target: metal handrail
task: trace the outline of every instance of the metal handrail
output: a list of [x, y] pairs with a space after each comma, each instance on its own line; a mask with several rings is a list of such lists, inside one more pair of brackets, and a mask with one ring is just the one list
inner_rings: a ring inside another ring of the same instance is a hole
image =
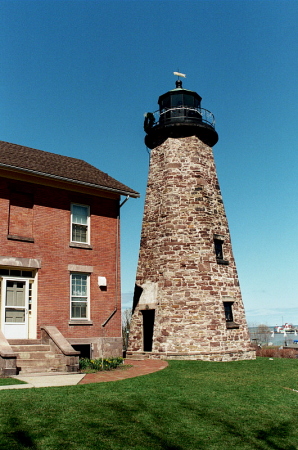
[[188, 107], [183, 105], [178, 107], [172, 108], [168, 108], [161, 111], [158, 110], [152, 113], [154, 117], [154, 123], [152, 123], [152, 128], [159, 125], [160, 121], [160, 117], [168, 112], [177, 111], [179, 111], [179, 117], [184, 118], [190, 118], [190, 116], [181, 114], [185, 111], [192, 111], [196, 113], [200, 114], [202, 122], [207, 124], [214, 128], [215, 128], [215, 118], [212, 112], [203, 108]]

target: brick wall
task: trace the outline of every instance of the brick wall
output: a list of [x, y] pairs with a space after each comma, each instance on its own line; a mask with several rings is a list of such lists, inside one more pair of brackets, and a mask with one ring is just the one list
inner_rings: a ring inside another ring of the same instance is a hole
[[[115, 194], [106, 194], [102, 197], [84, 192], [71, 192], [70, 190], [34, 184], [29, 182], [0, 178], [0, 232], [1, 256], [19, 258], [35, 258], [41, 260], [41, 267], [38, 271], [38, 303], [37, 330], [42, 325], [55, 325], [66, 338], [104, 337], [121, 337], [120, 269], [119, 254], [118, 212], [119, 196]], [[69, 265], [92, 266], [93, 270], [90, 276], [91, 320], [94, 325], [69, 325], [70, 315], [70, 276]], [[91, 223], [91, 249], [70, 247], [70, 206], [71, 202], [90, 205]], [[99, 288], [97, 280], [99, 275], [107, 278], [107, 290]], [[112, 313], [116, 306], [117, 311], [103, 330], [101, 325]], [[32, 197], [32, 205], [28, 204], [28, 197]], [[22, 192], [27, 195], [16, 195], [15, 192]]]

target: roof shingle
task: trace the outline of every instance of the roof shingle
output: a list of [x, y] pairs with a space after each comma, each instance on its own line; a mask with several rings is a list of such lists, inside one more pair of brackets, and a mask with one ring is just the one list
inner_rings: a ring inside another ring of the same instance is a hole
[[124, 195], [129, 195], [133, 197], [139, 197], [139, 193], [135, 191], [96, 168], [83, 160], [70, 157], [47, 152], [11, 143], [0, 141], [0, 166], [4, 166], [23, 171], [37, 173], [46, 177], [53, 177], [75, 183], [91, 185], [94, 187], [102, 188], [120, 193]]

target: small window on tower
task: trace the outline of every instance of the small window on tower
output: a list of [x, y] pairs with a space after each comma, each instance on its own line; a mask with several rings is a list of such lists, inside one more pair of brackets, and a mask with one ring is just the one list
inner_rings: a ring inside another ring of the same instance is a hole
[[223, 250], [224, 244], [224, 237], [221, 235], [214, 235], [214, 246], [217, 263], [220, 264], [228, 265], [229, 263], [228, 261], [224, 259], [224, 254]]
[[233, 322], [233, 318], [232, 305], [234, 303], [230, 302], [224, 302], [224, 306], [226, 322]]
[[223, 302], [225, 317], [227, 329], [238, 329], [239, 327], [239, 325], [238, 324], [234, 322], [233, 307], [233, 301], [225, 301]]
[[223, 241], [219, 239], [214, 239], [214, 243], [216, 256], [217, 259], [223, 259]]

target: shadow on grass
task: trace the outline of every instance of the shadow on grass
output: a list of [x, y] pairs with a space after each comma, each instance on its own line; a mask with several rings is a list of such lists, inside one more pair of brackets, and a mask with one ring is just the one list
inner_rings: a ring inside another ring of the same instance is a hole
[[25, 427], [17, 417], [11, 416], [8, 421], [6, 427], [6, 432], [5, 430], [2, 436], [6, 438], [5, 440], [5, 444], [0, 446], [1, 449], [6, 450], [11, 449], [9, 450], [18, 449], [30, 449], [37, 450], [37, 447], [34, 442], [32, 438], [32, 433], [25, 429]]
[[[201, 408], [196, 408], [190, 403], [184, 403], [183, 407], [199, 420], [203, 421], [207, 429], [211, 425], [219, 436], [218, 442], [219, 448], [230, 448], [228, 444], [230, 441], [231, 447], [258, 450], [270, 449], [275, 450], [298, 450], [296, 445], [289, 444], [285, 443], [293, 436], [294, 428], [293, 424], [288, 421], [282, 421], [272, 426], [264, 426], [264, 428], [254, 428], [252, 423], [249, 420], [246, 426], [239, 416], [239, 421], [229, 418], [219, 418], [220, 412], [213, 409], [209, 409], [206, 404], [204, 413]], [[197, 449], [208, 449], [208, 446], [203, 444]], [[260, 416], [260, 423], [263, 421]]]
[[249, 364], [243, 363], [227, 365], [189, 362], [170, 364], [169, 369], [142, 377], [116, 382], [32, 390], [17, 390], [13, 393], [6, 391], [1, 392], [0, 426], [0, 450], [24, 450], [30, 448], [34, 450], [175, 450], [228, 450], [232, 448], [244, 450], [298, 450], [298, 422], [296, 418], [297, 394], [283, 389], [284, 383], [297, 389], [297, 360], [271, 362], [257, 361]]
[[[103, 411], [95, 415], [91, 410], [89, 414], [80, 414], [76, 419], [77, 428], [80, 421], [80, 429], [72, 429], [70, 416], [69, 422], [61, 424], [62, 421], [57, 412], [52, 411], [56, 417], [57, 427], [48, 427], [41, 421], [39, 429], [33, 426], [30, 430], [30, 417], [22, 422], [16, 415], [16, 411], [9, 415], [1, 440], [0, 450], [49, 449], [72, 448], [81, 449], [125, 449], [136, 448], [140, 450], [154, 449], [173, 450], [200, 450], [238, 448], [258, 450], [297, 450], [297, 446], [289, 444], [289, 439], [292, 434], [293, 426], [287, 421], [277, 423], [273, 426], [253, 427], [249, 420], [245, 425], [241, 419], [237, 421], [235, 417], [221, 417], [222, 412], [205, 404], [200, 405], [178, 400], [176, 406], [173, 401], [172, 410], [166, 414], [160, 404], [153, 405], [138, 398], [126, 405], [123, 401], [117, 399], [106, 403]], [[51, 444], [43, 444], [40, 440], [42, 431], [43, 437], [51, 437]], [[60, 434], [63, 428], [63, 436]], [[76, 447], [72, 446], [76, 441]]]
[[280, 450], [297, 450], [297, 446], [290, 445], [285, 447], [284, 445], [280, 446], [273, 442], [273, 439], [278, 440], [282, 439], [286, 439], [290, 434], [292, 430], [292, 426], [287, 422], [283, 422], [276, 426], [271, 427], [266, 430], [261, 430], [257, 433], [256, 438], [260, 441], [265, 442], [271, 449]]
[[[106, 405], [107, 411], [111, 412], [110, 418], [106, 417], [109, 426], [88, 421], [87, 427], [92, 430], [105, 445], [93, 448], [125, 449], [134, 448], [145, 450], [150, 449], [177, 450], [198, 450], [239, 448], [257, 450], [298, 450], [295, 445], [287, 444], [293, 435], [293, 425], [289, 422], [281, 422], [273, 426], [253, 427], [249, 421], [244, 427], [242, 420], [237, 421], [237, 418], [220, 418], [220, 412], [213, 408], [208, 408], [208, 405], [195, 406], [191, 403], [179, 402], [174, 406], [175, 414], [164, 415], [159, 408], [149, 407], [147, 403], [139, 399], [135, 401], [132, 408], [116, 401]], [[127, 440], [127, 429], [129, 429], [130, 439]], [[122, 423], [122, 430], [117, 424]]]

